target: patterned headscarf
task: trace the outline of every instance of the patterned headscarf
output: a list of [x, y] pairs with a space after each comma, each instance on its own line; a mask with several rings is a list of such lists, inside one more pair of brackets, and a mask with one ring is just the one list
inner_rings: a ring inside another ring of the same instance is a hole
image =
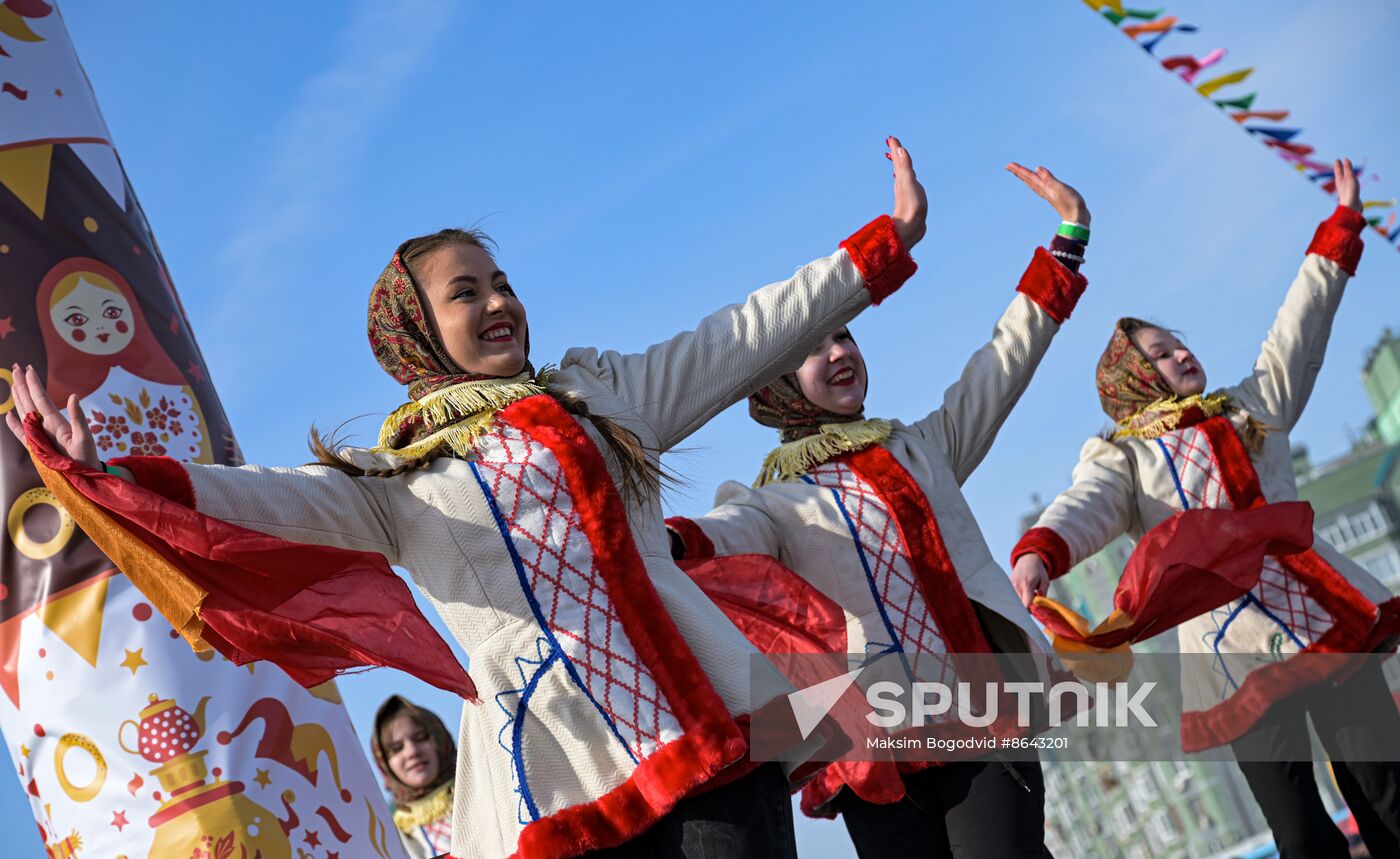
[[1229, 402], [1225, 395], [1178, 397], [1153, 363], [1134, 342], [1128, 331], [1160, 326], [1138, 319], [1124, 316], [1115, 325], [1114, 332], [1097, 365], [1096, 384], [1103, 410], [1116, 423], [1115, 437], [1128, 436], [1152, 438], [1181, 426], [1187, 426], [1222, 412]]
[[1097, 365], [1096, 384], [1103, 410], [1116, 423], [1123, 421], [1152, 404], [1176, 396], [1170, 386], [1151, 361], [1138, 347], [1125, 329], [1156, 326], [1138, 319], [1125, 316], [1116, 322], [1113, 334]]
[[[396, 804], [402, 805], [418, 800], [455, 778], [457, 755], [455, 741], [441, 719], [432, 712], [418, 707], [402, 697], [396, 695], [388, 698], [377, 710], [370, 739], [373, 758]], [[428, 732], [438, 757], [438, 772], [433, 782], [421, 788], [411, 787], [394, 775], [389, 765], [389, 754], [384, 747], [383, 733], [389, 722], [399, 716], [407, 716]]]
[[[407, 386], [410, 403], [395, 411], [380, 432], [380, 447], [414, 457], [428, 452], [410, 447], [437, 434], [443, 439], [438, 445], [460, 447], [471, 433], [459, 434], [463, 438], [450, 438], [443, 432], [486, 409], [501, 406], [513, 399], [543, 391], [527, 358], [523, 373], [506, 379], [464, 371], [453, 361], [434, 333], [425, 313], [421, 293], [402, 257], [402, 244], [373, 286], [368, 309], [368, 337], [378, 363], [393, 379]], [[524, 345], [528, 357], [529, 342], [527, 329]], [[440, 392], [452, 394], [447, 397], [431, 397]], [[503, 391], [500, 383], [509, 383]]]
[[786, 374], [749, 396], [749, 414], [759, 424], [778, 429], [782, 443], [790, 442], [818, 433], [823, 425], [856, 422], [864, 419], [864, 409], [854, 414], [844, 415], [829, 411], [813, 403], [803, 394], [795, 372]]
[[798, 380], [794, 373], [788, 373], [749, 396], [749, 412], [752, 418], [762, 425], [778, 429], [782, 442], [794, 441], [818, 433], [822, 425], [859, 421], [864, 419], [864, 410], [851, 415], [843, 415], [826, 410], [814, 404], [802, 394]]

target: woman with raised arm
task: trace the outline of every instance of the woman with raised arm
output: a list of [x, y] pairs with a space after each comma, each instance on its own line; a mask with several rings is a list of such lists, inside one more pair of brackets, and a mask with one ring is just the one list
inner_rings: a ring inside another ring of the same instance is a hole
[[[1041, 653], [1044, 640], [989, 550], [960, 488], [982, 460], [1088, 282], [1078, 272], [1089, 237], [1089, 212], [1081, 196], [1043, 167], [1032, 171], [1013, 163], [1007, 168], [1052, 205], [1063, 221], [1049, 250], [1038, 249], [987, 343], [975, 353], [934, 412], [911, 424], [864, 417], [868, 378], [861, 352], [846, 327], [836, 328], [792, 371], [750, 397], [750, 414], [761, 424], [777, 429], [783, 444], [768, 455], [753, 489], [732, 481], [718, 489], [715, 510], [696, 519], [672, 518], [673, 551], [687, 560], [755, 554], [774, 557], [801, 580], [776, 588], [773, 570], [761, 569], [752, 582], [739, 579], [746, 567], [720, 563], [695, 565], [692, 575], [719, 604], [743, 606], [767, 600], [774, 613], [797, 619], [800, 637], [826, 643], [827, 652], [900, 656], [922, 680], [931, 668], [940, 673], [949, 654]], [[841, 815], [860, 856], [1041, 857], [1044, 849], [1044, 785], [1038, 761], [977, 760], [947, 761], [842, 760], [829, 765], [803, 790], [803, 810], [813, 816]], [[772, 628], [763, 624], [765, 647], [776, 652], [793, 642], [766, 634]], [[839, 622], [834, 637], [811, 619], [830, 617]], [[773, 605], [774, 594], [787, 592], [803, 606]]]
[[[1131, 318], [1119, 319], [1095, 377], [1102, 406], [1115, 425], [1109, 437], [1086, 442], [1071, 485], [1053, 501], [1013, 550], [1013, 583], [1022, 600], [1061, 632], [1081, 641], [1119, 647], [1178, 625], [1184, 699], [1182, 739], [1187, 752], [1230, 743], [1284, 857], [1347, 857], [1347, 842], [1324, 808], [1314, 780], [1306, 721], [1310, 713], [1372, 856], [1400, 856], [1400, 769], [1394, 762], [1400, 719], [1375, 660], [1313, 654], [1367, 654], [1395, 633], [1396, 611], [1389, 592], [1361, 567], [1318, 539], [1312, 546], [1311, 516], [1305, 516], [1283, 552], [1268, 541], [1287, 534], [1285, 509], [1298, 504], [1289, 434], [1303, 411], [1321, 367], [1334, 315], [1363, 250], [1359, 232], [1366, 226], [1352, 164], [1347, 160], [1334, 165], [1340, 206], [1318, 229], [1251, 372], [1239, 383], [1208, 394], [1205, 370], [1191, 350], [1169, 328]], [[1048, 584], [1124, 532], [1140, 542], [1116, 596], [1114, 631], [1079, 637], [1055, 616], [1058, 607], [1043, 597]], [[1248, 567], [1226, 574], [1221, 568], [1240, 559], [1239, 545], [1253, 546]]]
[[749, 678], [752, 646], [673, 563], [659, 505], [660, 457], [720, 411], [799, 361], [827, 333], [893, 293], [915, 270], [907, 251], [924, 235], [927, 203], [906, 149], [890, 137], [888, 154], [894, 164], [895, 209], [855, 233], [835, 251], [639, 354], [571, 349], [553, 374], [531, 368], [525, 307], [482, 233], [450, 229], [401, 244], [370, 293], [369, 338], [379, 364], [407, 389], [408, 402], [390, 415], [373, 450], [313, 448], [323, 464], [292, 468], [202, 466], [146, 457], [99, 464], [86, 421], [72, 401], [67, 418], [50, 402], [34, 369], [16, 374], [15, 395], [25, 423], [7, 414], [12, 431], [24, 435], [47, 483], [96, 541], [188, 636], [240, 659], [272, 658], [312, 680], [353, 664], [413, 664], [397, 628], [405, 613], [387, 619], [389, 563], [405, 566], [469, 656], [476, 686], [460, 691], [482, 703], [464, 707], [455, 789], [452, 854], [457, 857], [657, 856], [791, 857], [795, 852], [786, 778], [777, 765], [756, 766], [745, 758], [747, 714], [789, 691], [779, 678]]

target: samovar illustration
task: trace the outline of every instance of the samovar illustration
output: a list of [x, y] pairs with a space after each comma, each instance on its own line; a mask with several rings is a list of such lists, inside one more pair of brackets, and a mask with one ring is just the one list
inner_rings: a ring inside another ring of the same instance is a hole
[[[120, 727], [117, 740], [124, 750], [158, 766], [149, 773], [158, 779], [162, 791], [155, 796], [162, 804], [147, 822], [157, 832], [148, 855], [184, 859], [277, 859], [291, 855], [291, 847], [282, 820], [247, 796], [243, 782], [225, 780], [217, 773], [211, 782], [204, 759], [209, 752], [194, 750], [205, 731], [204, 715], [209, 696], [201, 699], [193, 715], [178, 706], [173, 699], [159, 699], [154, 693], [149, 696], [150, 705], [140, 712], [139, 721], [127, 720]], [[124, 735], [128, 725], [137, 729], [136, 749], [126, 745]]]

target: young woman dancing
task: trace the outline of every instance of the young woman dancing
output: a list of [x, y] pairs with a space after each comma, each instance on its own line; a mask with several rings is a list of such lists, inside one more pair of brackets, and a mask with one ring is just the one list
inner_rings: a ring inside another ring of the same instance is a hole
[[[729, 481], [718, 490], [715, 509], [702, 517], [670, 519], [678, 553], [687, 560], [758, 553], [776, 558], [802, 580], [790, 589], [815, 588], [845, 628], [833, 644], [839, 653], [896, 654], [924, 668], [953, 654], [1038, 653], [1044, 640], [992, 556], [960, 488], [984, 457], [1087, 283], [1078, 272], [1089, 235], [1089, 212], [1081, 196], [1042, 167], [1035, 172], [1014, 164], [1007, 168], [1052, 205], [1064, 221], [1049, 250], [1037, 249], [1010, 305], [997, 322], [990, 342], [977, 351], [934, 412], [912, 424], [863, 417], [868, 375], [860, 350], [845, 326], [830, 334], [792, 371], [750, 397], [750, 414], [761, 424], [777, 429], [783, 444], [767, 456], [754, 489]], [[1044, 787], [1039, 763], [978, 760], [953, 762], [843, 760], [828, 765], [803, 791], [803, 809], [816, 817], [841, 814], [860, 856], [1041, 857], [1044, 851]], [[724, 564], [696, 567], [699, 583], [721, 603], [745, 604], [744, 583], [727, 579]], [[771, 603], [777, 589], [770, 574], [752, 584]]]
[[[1261, 529], [1249, 575], [1229, 601], [1211, 597], [1218, 585], [1198, 575], [1158, 586], [1126, 616], [1113, 641], [1155, 634], [1177, 624], [1183, 663], [1183, 746], [1190, 751], [1231, 743], [1284, 857], [1347, 857], [1347, 842], [1325, 811], [1314, 780], [1307, 727], [1309, 713], [1333, 762], [1334, 773], [1373, 856], [1400, 856], [1400, 768], [1394, 763], [1400, 718], [1375, 661], [1313, 654], [1367, 654], [1395, 632], [1396, 609], [1387, 590], [1359, 566], [1319, 539], [1312, 550], [1267, 555], [1264, 540], [1280, 516], [1261, 508], [1297, 498], [1289, 434], [1303, 412], [1321, 366], [1334, 316], [1363, 249], [1359, 233], [1366, 226], [1351, 162], [1334, 165], [1341, 206], [1319, 227], [1250, 374], [1235, 385], [1207, 394], [1206, 370], [1172, 330], [1136, 319], [1120, 319], [1097, 367], [1097, 385], [1103, 408], [1115, 425], [1110, 437], [1086, 442], [1070, 488], [1059, 494], [1013, 552], [1013, 582], [1023, 601], [1041, 613], [1055, 607], [1040, 597], [1053, 580], [1124, 532], [1140, 541], [1119, 593], [1147, 594], [1133, 568], [1163, 567], [1168, 555], [1204, 566], [1216, 534], [1194, 529], [1189, 538], [1171, 531], [1183, 511], [1219, 509], [1246, 512]], [[1294, 548], [1306, 548], [1312, 535], [1309, 517]], [[1229, 539], [1248, 534], [1233, 524]]]
[[34, 369], [18, 375], [14, 391], [26, 424], [7, 414], [12, 431], [23, 432], [47, 482], [104, 549], [186, 633], [247, 659], [252, 646], [282, 663], [303, 657], [309, 644], [281, 653], [257, 637], [280, 629], [346, 662], [385, 662], [378, 649], [396, 642], [393, 620], [377, 620], [378, 605], [359, 605], [364, 622], [346, 634], [344, 617], [394, 563], [406, 568], [468, 654], [481, 704], [463, 708], [451, 849], [455, 857], [572, 856], [598, 850], [609, 856], [794, 855], [786, 778], [776, 765], [753, 767], [746, 759], [745, 716], [785, 690], [777, 683], [756, 700], [750, 696], [750, 644], [672, 562], [659, 506], [659, 457], [716, 414], [800, 360], [822, 336], [893, 292], [916, 269], [907, 251], [923, 236], [927, 204], [906, 150], [893, 137], [894, 215], [878, 218], [824, 257], [640, 354], [571, 349], [554, 373], [536, 373], [529, 363], [526, 308], [482, 234], [450, 229], [402, 243], [370, 293], [369, 338], [379, 364], [407, 389], [408, 402], [389, 416], [372, 451], [314, 445], [321, 466], [220, 468], [142, 457], [108, 464], [137, 485], [101, 473], [87, 423], [73, 402], [66, 417], [49, 401]]

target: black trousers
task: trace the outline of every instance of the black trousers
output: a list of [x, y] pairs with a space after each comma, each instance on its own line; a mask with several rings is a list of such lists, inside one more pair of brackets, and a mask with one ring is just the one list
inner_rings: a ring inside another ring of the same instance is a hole
[[1039, 761], [1008, 762], [979, 760], [944, 764], [905, 776], [906, 796], [899, 803], [875, 804], [860, 799], [848, 790], [839, 797], [839, 808], [860, 859], [991, 859], [1040, 859], [1049, 855], [1044, 848], [1044, 781]]
[[1232, 743], [1242, 771], [1274, 835], [1281, 859], [1344, 859], [1350, 855], [1345, 837], [1326, 813], [1315, 778], [1307, 722], [1308, 714], [1331, 763], [1338, 787], [1357, 822], [1362, 837], [1373, 859], [1400, 859], [1400, 725], [1400, 713], [1388, 689], [1378, 661], [1374, 658], [1343, 684], [1324, 683], [1295, 694], [1273, 705], [1252, 731]]
[[584, 854], [593, 859], [771, 859], [796, 859], [791, 796], [787, 779], [777, 763], [768, 763], [733, 783], [683, 800], [649, 829], [621, 846]]

